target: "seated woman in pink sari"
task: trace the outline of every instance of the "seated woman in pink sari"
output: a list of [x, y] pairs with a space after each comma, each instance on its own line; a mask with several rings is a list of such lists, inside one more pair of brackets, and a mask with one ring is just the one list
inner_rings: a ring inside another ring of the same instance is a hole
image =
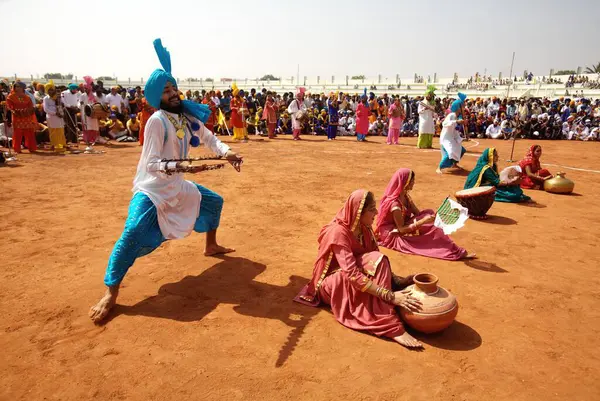
[[549, 170], [541, 168], [540, 158], [542, 154], [542, 149], [540, 145], [532, 145], [529, 149], [524, 159], [519, 162], [519, 166], [521, 167], [522, 173], [520, 186], [524, 189], [543, 189], [544, 181], [553, 177]]
[[415, 176], [414, 172], [404, 167], [395, 172], [387, 187], [381, 202], [381, 212], [378, 218], [376, 232], [381, 246], [404, 253], [454, 261], [466, 258], [471, 258], [476, 255], [469, 255], [465, 249], [456, 245], [448, 235], [444, 234], [443, 230], [433, 225], [436, 213], [432, 210], [425, 210], [421, 211], [415, 206], [408, 193], [414, 187]]
[[318, 257], [314, 267], [312, 278], [294, 300], [300, 303], [315, 307], [323, 303], [330, 305], [334, 316], [338, 322], [351, 329], [369, 332], [377, 336], [389, 338], [409, 348], [422, 348], [422, 344], [405, 331], [399, 316], [395, 311], [396, 306], [412, 311], [419, 311], [421, 307], [420, 301], [399, 290], [412, 283], [412, 277], [403, 279], [393, 274], [387, 257], [378, 251], [378, 247], [371, 227], [377, 213], [376, 204], [373, 194], [365, 190], [357, 190], [352, 193], [332, 222], [322, 228], [318, 239], [319, 245]]

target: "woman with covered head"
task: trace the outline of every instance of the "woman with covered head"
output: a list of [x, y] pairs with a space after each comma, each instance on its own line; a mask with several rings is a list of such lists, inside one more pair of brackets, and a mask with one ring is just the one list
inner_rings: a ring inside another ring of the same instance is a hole
[[526, 189], [543, 189], [544, 181], [545, 181], [553, 177], [549, 170], [541, 168], [540, 159], [542, 153], [542, 149], [540, 145], [532, 145], [529, 149], [524, 159], [519, 162], [519, 166], [521, 167], [522, 173], [520, 187]]
[[330, 305], [334, 316], [338, 322], [351, 329], [369, 332], [377, 336], [389, 338], [409, 348], [421, 348], [421, 344], [405, 331], [400, 318], [395, 309], [396, 306], [411, 311], [420, 311], [420, 302], [401, 290], [412, 283], [412, 277], [404, 278], [393, 275], [388, 258], [378, 251], [378, 247], [371, 227], [377, 213], [376, 203], [372, 193], [361, 189], [352, 193], [331, 223], [323, 227], [318, 237], [319, 249], [311, 280], [301, 291], [294, 300], [300, 303], [315, 307], [323, 303]]
[[356, 109], [356, 132], [358, 141], [365, 141], [368, 133], [369, 127], [369, 115], [370, 113], [368, 103], [367, 90], [365, 87], [363, 95], [360, 98], [359, 102]]
[[433, 225], [435, 218], [435, 212], [429, 209], [421, 211], [416, 207], [409, 194], [415, 184], [415, 173], [407, 168], [401, 168], [394, 173], [386, 189], [380, 205], [381, 210], [378, 218], [376, 232], [381, 246], [404, 253], [452, 261], [473, 257], [476, 255], [469, 255], [465, 249], [456, 245], [448, 235], [444, 234], [443, 230]]
[[522, 202], [527, 202], [532, 199], [525, 195], [519, 185], [521, 179], [519, 175], [505, 181], [501, 180], [497, 169], [498, 154], [495, 148], [489, 148], [484, 150], [482, 154], [479, 158], [476, 165], [467, 178], [463, 189], [468, 189], [483, 186], [492, 186], [496, 187], [495, 200], [501, 202], [511, 202], [515, 203]]
[[450, 109], [451, 112], [446, 116], [442, 124], [442, 131], [440, 136], [441, 152], [442, 158], [437, 170], [435, 171], [439, 174], [442, 174], [442, 169], [454, 167], [462, 168], [457, 164], [467, 150], [461, 145], [462, 139], [460, 133], [457, 129], [457, 124], [462, 123], [466, 123], [466, 120], [458, 120], [462, 115], [462, 108], [467, 95], [459, 93], [458, 98], [451, 104]]

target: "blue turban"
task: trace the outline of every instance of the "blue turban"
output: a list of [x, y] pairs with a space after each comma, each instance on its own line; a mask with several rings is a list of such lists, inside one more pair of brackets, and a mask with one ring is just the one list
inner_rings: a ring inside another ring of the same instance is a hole
[[68, 89], [71, 90], [78, 90], [79, 88], [79, 86], [78, 85], [74, 83], [70, 83], [68, 86]]
[[[169, 81], [177, 88], [177, 83], [175, 79], [171, 74], [171, 61], [170, 54], [162, 44], [161, 39], [155, 39], [153, 43], [156, 52], [163, 69], [156, 69], [150, 76], [147, 81], [144, 89], [144, 93], [147, 101], [154, 108], [159, 109], [162, 95], [165, 86]], [[192, 102], [194, 101], [182, 100], [183, 112], [192, 116], [205, 123], [208, 119], [211, 113], [208, 105]]]
[[467, 97], [466, 95], [462, 93], [458, 93], [458, 97], [460, 97], [454, 101], [451, 105], [451, 112], [453, 112], [453, 113], [459, 110], [463, 104]]
[[366, 100], [368, 99], [367, 94], [367, 89], [365, 86], [363, 93], [362, 97], [361, 95], [361, 100]]

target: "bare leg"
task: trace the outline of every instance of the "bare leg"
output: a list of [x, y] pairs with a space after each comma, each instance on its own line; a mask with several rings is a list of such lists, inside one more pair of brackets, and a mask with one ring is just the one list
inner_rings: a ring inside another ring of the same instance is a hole
[[422, 343], [421, 343], [412, 336], [407, 332], [405, 332], [405, 333], [399, 336], [393, 338], [393, 340], [406, 347], [410, 349], [420, 349], [424, 348]]
[[94, 306], [90, 310], [89, 315], [93, 322], [97, 324], [104, 320], [110, 311], [114, 306], [116, 302], [118, 296], [119, 288], [119, 284], [111, 287], [107, 287], [105, 294], [101, 300]]
[[217, 244], [216, 236], [217, 230], [213, 230], [206, 233], [206, 242], [204, 254], [206, 256], [211, 256], [230, 253], [235, 251], [235, 249], [223, 247]]

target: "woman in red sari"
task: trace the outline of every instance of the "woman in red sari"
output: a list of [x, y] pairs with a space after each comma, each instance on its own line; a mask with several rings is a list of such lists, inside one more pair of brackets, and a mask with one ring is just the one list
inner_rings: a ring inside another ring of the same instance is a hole
[[305, 286], [294, 300], [300, 303], [315, 307], [322, 302], [329, 305], [337, 321], [351, 329], [369, 332], [377, 336], [389, 338], [408, 348], [421, 348], [422, 344], [405, 331], [399, 316], [395, 311], [396, 306], [412, 311], [419, 311], [421, 307], [420, 301], [400, 290], [413, 282], [411, 277], [403, 279], [393, 274], [387, 257], [378, 251], [378, 247], [371, 227], [377, 213], [376, 204], [372, 193], [365, 190], [356, 190], [350, 196], [331, 223], [322, 228], [318, 239], [319, 245], [318, 257], [315, 263], [311, 281]]
[[214, 127], [217, 121], [217, 109], [216, 105], [212, 100], [212, 95], [213, 97], [215, 92], [211, 91], [206, 93], [204, 98], [201, 103], [208, 105], [211, 113], [208, 119], [204, 125], [208, 129], [214, 134]]
[[35, 131], [38, 126], [33, 103], [31, 99], [25, 92], [26, 85], [22, 82], [18, 81], [13, 85], [13, 89], [6, 99], [6, 108], [12, 112], [13, 140], [13, 148], [16, 153], [21, 153], [21, 142], [24, 137], [27, 149], [31, 152], [37, 151], [37, 144], [35, 136]]
[[475, 254], [468, 254], [465, 249], [455, 244], [451, 238], [433, 224], [435, 220], [435, 212], [431, 209], [419, 211], [408, 193], [412, 190], [415, 180], [414, 172], [406, 168], [401, 168], [394, 173], [387, 187], [380, 204], [381, 212], [378, 218], [376, 232], [378, 236], [380, 246], [403, 253], [453, 261], [468, 258], [473, 258]]
[[273, 97], [270, 92], [267, 95], [267, 99], [265, 103], [265, 107], [263, 112], [262, 119], [266, 121], [268, 136], [271, 139], [275, 138], [275, 130], [277, 123], [276, 107], [274, 102]]
[[524, 159], [519, 162], [522, 171], [521, 188], [528, 189], [543, 189], [544, 181], [552, 178], [552, 174], [546, 169], [541, 169], [540, 158], [542, 154], [542, 149], [540, 145], [532, 145], [529, 149]]
[[144, 145], [144, 137], [145, 127], [147, 122], [152, 115], [156, 110], [148, 103], [144, 97], [141, 101], [142, 106], [141, 111], [139, 119], [140, 123], [139, 140], [140, 145]]

